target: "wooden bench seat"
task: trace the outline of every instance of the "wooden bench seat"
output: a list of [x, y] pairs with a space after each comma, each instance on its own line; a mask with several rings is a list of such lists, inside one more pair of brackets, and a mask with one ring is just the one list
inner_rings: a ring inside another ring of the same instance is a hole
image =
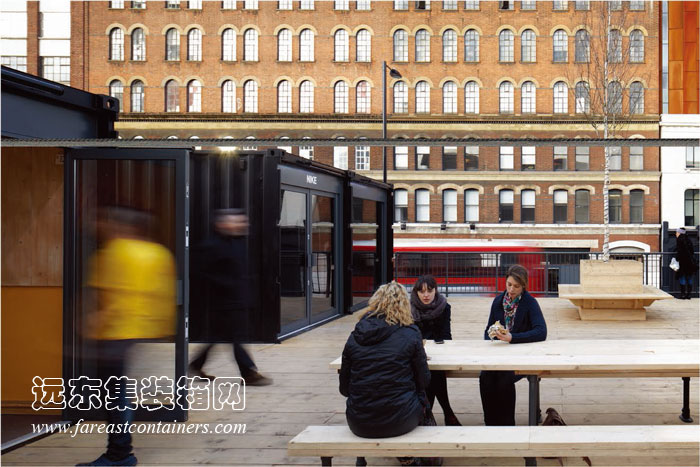
[[309, 426], [288, 443], [288, 456], [310, 456], [321, 457], [322, 465], [331, 465], [331, 457], [401, 457], [405, 456], [428, 457], [571, 457], [592, 456], [619, 457], [623, 456], [638, 457], [647, 455], [677, 457], [681, 455], [696, 456], [700, 447], [700, 425], [650, 425], [626, 426], [517, 426], [513, 427], [473, 426], [452, 427], [446, 426], [419, 427], [407, 434], [393, 438], [371, 439], [357, 437], [345, 426]]
[[646, 307], [650, 305], [657, 300], [672, 299], [671, 295], [652, 286], [644, 285], [639, 293], [622, 293], [611, 287], [611, 291], [606, 293], [586, 291], [583, 286], [571, 284], [558, 284], [559, 298], [568, 299], [578, 308], [580, 320], [614, 320], [618, 321], [637, 320], [646, 320]]

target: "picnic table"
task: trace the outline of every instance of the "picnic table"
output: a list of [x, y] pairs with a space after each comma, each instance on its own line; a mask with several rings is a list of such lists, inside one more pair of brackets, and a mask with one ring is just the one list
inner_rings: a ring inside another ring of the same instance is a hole
[[635, 292], [627, 292], [616, 290], [612, 292], [608, 291], [604, 292], [585, 290], [585, 286], [570, 284], [558, 284], [559, 298], [568, 299], [578, 308], [580, 320], [646, 320], [646, 307], [650, 305], [657, 300], [672, 299], [671, 295], [655, 287], [647, 285], [641, 286], [641, 291]]

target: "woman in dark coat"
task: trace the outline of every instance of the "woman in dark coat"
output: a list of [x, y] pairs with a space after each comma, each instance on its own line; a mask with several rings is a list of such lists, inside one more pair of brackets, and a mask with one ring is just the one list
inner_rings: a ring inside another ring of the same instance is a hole
[[[499, 320], [505, 329], [503, 333], [493, 333], [494, 338], [512, 344], [545, 341], [547, 333], [547, 327], [539, 305], [535, 298], [527, 292], [528, 278], [527, 269], [520, 265], [514, 265], [509, 268], [506, 277], [506, 290], [494, 299], [484, 335], [485, 340], [489, 340], [489, 328]], [[479, 378], [484, 419], [486, 425], [504, 426], [515, 425], [515, 402], [516, 398], [515, 383], [518, 379], [513, 371], [482, 371]]]
[[681, 292], [680, 299], [690, 299], [692, 291], [694, 275], [697, 273], [698, 267], [695, 258], [694, 249], [691, 241], [687, 236], [685, 228], [680, 227], [676, 232], [676, 258], [679, 264], [679, 268], [676, 272], [676, 277], [680, 284]]
[[[420, 276], [414, 285], [411, 294], [411, 310], [414, 322], [421, 331], [423, 339], [434, 340], [438, 342], [452, 339], [451, 330], [451, 308], [445, 297], [438, 292], [437, 283], [432, 275]], [[436, 396], [442, 408], [445, 418], [445, 426], [461, 426], [450, 404], [447, 389], [447, 379], [444, 371], [431, 371], [431, 380], [426, 392], [432, 410]]]

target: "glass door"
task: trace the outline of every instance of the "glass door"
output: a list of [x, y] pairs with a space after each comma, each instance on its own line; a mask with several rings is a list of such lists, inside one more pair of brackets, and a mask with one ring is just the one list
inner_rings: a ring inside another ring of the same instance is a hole
[[308, 270], [309, 262], [308, 258], [307, 209], [308, 194], [284, 188], [281, 190], [280, 219], [279, 223], [280, 233], [280, 295], [281, 334], [285, 334], [309, 324], [307, 300], [308, 290]]

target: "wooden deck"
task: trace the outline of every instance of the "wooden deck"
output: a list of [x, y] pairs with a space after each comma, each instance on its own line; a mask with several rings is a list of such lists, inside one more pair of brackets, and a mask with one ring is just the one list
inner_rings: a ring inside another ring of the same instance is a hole
[[[142, 465], [202, 464], [235, 465], [320, 465], [317, 458], [286, 458], [286, 443], [309, 425], [344, 424], [345, 399], [339, 394], [337, 375], [327, 364], [339, 355], [357, 317], [348, 316], [286, 341], [280, 345], [250, 345], [260, 370], [276, 379], [273, 386], [246, 388], [246, 410], [241, 412], [205, 411], [191, 414], [189, 423], [246, 423], [247, 433], [240, 435], [134, 435], [135, 453]], [[543, 379], [541, 390], [542, 408], [555, 407], [569, 424], [632, 425], [661, 424], [682, 424], [678, 417], [681, 405], [682, 383], [680, 378], [645, 378], [624, 380], [612, 378], [608, 379]], [[579, 321], [577, 308], [567, 300], [547, 298], [539, 300], [548, 324], [548, 338], [555, 339], [700, 339], [699, 318], [700, 300], [667, 300], [655, 303], [647, 309], [647, 320], [625, 322]], [[54, 435], [4, 455], [0, 459], [4, 465], [69, 465], [94, 459], [104, 450], [106, 435], [77, 434], [74, 438], [62, 434]], [[483, 333], [492, 299], [487, 297], [451, 298], [453, 335], [457, 339], [478, 339]], [[466, 425], [483, 424], [477, 379], [449, 379], [448, 383], [452, 405], [462, 423]], [[591, 456], [593, 465], [653, 465], [657, 466], [700, 465], [698, 456], [660, 456], [606, 458]], [[221, 376], [237, 374], [230, 353], [230, 347], [216, 346], [205, 370]], [[524, 465], [520, 458], [470, 458], [466, 459], [446, 459], [445, 465]], [[519, 425], [527, 425], [527, 382], [517, 383], [518, 393], [516, 419]], [[696, 377], [691, 384], [691, 412], [696, 424], [700, 418], [699, 385]], [[371, 465], [397, 465], [395, 458], [369, 459]], [[335, 465], [354, 465], [354, 458], [335, 458]], [[585, 465], [581, 458], [565, 459], [565, 465]], [[539, 465], [559, 465], [557, 460], [538, 459]], [[439, 424], [444, 423], [438, 407], [436, 415]]]

